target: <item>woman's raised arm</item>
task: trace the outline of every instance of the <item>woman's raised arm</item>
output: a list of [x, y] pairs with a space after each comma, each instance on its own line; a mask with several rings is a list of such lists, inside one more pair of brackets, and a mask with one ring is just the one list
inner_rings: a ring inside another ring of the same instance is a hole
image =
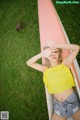
[[[67, 57], [63, 59], [63, 63], [67, 66], [70, 67], [72, 63], [76, 57], [80, 49], [80, 46], [79, 45], [69, 44], [53, 44], [53, 48], [57, 48], [66, 49], [70, 50], [70, 53]], [[51, 49], [52, 49], [52, 48], [51, 47]]]
[[27, 61], [26, 64], [31, 67], [42, 72], [46, 70], [45, 69], [48, 67], [41, 64], [38, 64], [37, 61], [41, 58], [45, 56], [48, 57], [50, 53], [51, 52], [47, 49], [45, 50], [44, 50], [40, 53], [34, 56]]

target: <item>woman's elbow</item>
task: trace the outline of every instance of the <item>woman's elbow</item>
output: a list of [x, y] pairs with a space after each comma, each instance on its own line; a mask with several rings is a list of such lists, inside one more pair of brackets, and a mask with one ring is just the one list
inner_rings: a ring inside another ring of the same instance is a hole
[[79, 49], [80, 51], [80, 47], [79, 45]]
[[78, 44], [77, 47], [78, 53], [80, 49], [80, 46]]
[[77, 44], [74, 49], [78, 52], [79, 52], [80, 48], [79, 44], [78, 46]]
[[26, 62], [27, 66], [30, 66], [31, 65], [29, 61], [29, 60]]

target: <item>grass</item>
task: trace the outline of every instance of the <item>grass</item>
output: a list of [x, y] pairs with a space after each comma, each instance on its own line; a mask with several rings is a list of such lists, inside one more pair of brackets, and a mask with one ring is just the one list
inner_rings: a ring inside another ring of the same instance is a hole
[[[0, 0], [0, 111], [9, 111], [10, 115], [10, 120], [40, 120], [44, 118], [44, 120], [48, 120], [47, 108], [46, 103], [45, 93], [44, 89], [44, 85], [42, 81], [42, 73], [41, 73], [26, 66], [26, 61], [32, 56], [39, 52], [40, 52], [40, 42], [39, 33], [38, 18], [38, 14], [37, 1], [35, 0], [34, 2], [31, 0], [6, 0]], [[54, 3], [57, 11], [65, 28], [68, 35], [70, 39], [71, 43], [80, 44], [80, 26], [80, 15], [79, 13], [80, 9], [79, 5], [56, 5], [54, 1]], [[16, 24], [21, 21], [22, 21], [26, 24], [24, 28], [21, 32], [17, 32], [16, 29]], [[79, 65], [80, 65], [80, 52], [77, 57]]]

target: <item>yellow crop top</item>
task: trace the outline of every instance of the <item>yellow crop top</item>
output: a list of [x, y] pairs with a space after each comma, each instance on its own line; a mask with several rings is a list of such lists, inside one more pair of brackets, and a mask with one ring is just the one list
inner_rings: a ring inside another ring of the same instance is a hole
[[43, 76], [43, 80], [48, 90], [51, 94], [56, 94], [64, 91], [70, 89], [68, 88], [73, 88], [71, 87], [75, 86], [74, 79], [71, 72], [69, 68], [63, 64], [60, 64], [54, 67], [50, 68], [48, 68], [48, 69], [44, 71]]

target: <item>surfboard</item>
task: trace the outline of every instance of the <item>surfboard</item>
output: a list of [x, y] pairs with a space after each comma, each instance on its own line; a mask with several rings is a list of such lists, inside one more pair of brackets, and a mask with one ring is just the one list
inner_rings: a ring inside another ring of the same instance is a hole
[[[49, 40], [53, 40], [56, 44], [63, 43], [63, 44], [70, 43], [69, 39], [66, 33], [59, 17], [51, 0], [38, 0], [38, 9], [39, 23], [40, 39], [41, 52], [43, 50], [43, 46], [45, 42]], [[80, 71], [79, 73], [80, 69], [77, 61], [75, 58], [73, 65], [71, 66], [71, 70], [73, 74], [76, 85], [76, 87], [78, 92], [79, 98], [80, 96], [80, 87], [79, 83], [80, 77]], [[53, 111], [53, 95], [49, 94], [49, 93], [47, 89], [45, 85], [46, 98], [48, 111], [49, 119], [50, 120], [51, 120], [51, 118]], [[63, 50], [62, 57], [63, 55], [63, 58], [67, 56], [69, 53], [69, 51], [67, 50]], [[45, 63], [44, 58], [42, 58], [42, 62], [43, 64]], [[68, 118], [68, 120], [72, 120], [72, 118]]]

